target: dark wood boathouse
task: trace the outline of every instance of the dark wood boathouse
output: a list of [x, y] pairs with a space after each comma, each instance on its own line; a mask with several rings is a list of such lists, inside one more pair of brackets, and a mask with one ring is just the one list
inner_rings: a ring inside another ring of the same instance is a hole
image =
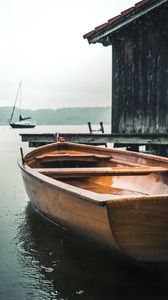
[[[138, 151], [140, 146], [145, 145], [147, 150], [162, 155], [168, 155], [168, 0], [143, 0], [109, 20], [83, 36], [91, 44], [100, 43], [104, 46], [112, 46], [112, 117], [111, 134], [102, 133], [98, 134], [70, 134], [58, 133], [68, 141], [72, 142], [98, 144], [113, 143], [115, 147], [123, 146], [130, 150]], [[22, 141], [29, 141], [29, 145], [35, 146], [55, 141], [57, 134], [52, 134], [30, 135], [22, 134]]]
[[105, 46], [112, 46], [112, 133], [129, 134], [164, 134], [168, 133], [168, 0], [143, 0], [123, 12], [119, 15], [109, 20], [105, 23], [97, 27], [92, 31], [84, 35], [90, 44], [101, 43]]

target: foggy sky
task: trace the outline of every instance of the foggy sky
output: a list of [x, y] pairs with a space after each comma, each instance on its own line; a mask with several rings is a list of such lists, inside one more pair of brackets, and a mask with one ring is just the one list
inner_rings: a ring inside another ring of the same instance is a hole
[[14, 101], [20, 80], [23, 82], [22, 105], [25, 108], [35, 109], [40, 108], [53, 108], [81, 106], [107, 106], [111, 105], [111, 47], [103, 47], [101, 44], [89, 45], [87, 41], [83, 39], [83, 35], [133, 5], [138, 1], [130, 0], [64, 0], [0, 0], [0, 40], [1, 44], [0, 51], [0, 106], [12, 106]]

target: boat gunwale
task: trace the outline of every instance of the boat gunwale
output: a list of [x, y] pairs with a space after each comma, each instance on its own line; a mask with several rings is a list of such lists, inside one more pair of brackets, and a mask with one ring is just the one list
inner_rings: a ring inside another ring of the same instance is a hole
[[[122, 150], [110, 148], [97, 147], [97, 146], [82, 144], [73, 143], [65, 142], [55, 142], [53, 143], [41, 146], [29, 152], [25, 155], [25, 160], [29, 159], [31, 156], [39, 153], [44, 150], [44, 151], [47, 150], [51, 151], [52, 149], [54, 150], [56, 145], [58, 148], [56, 149], [68, 149], [65, 147], [67, 147], [72, 150], [73, 149], [75, 150], [80, 149], [87, 150], [87, 152], [94, 150], [94, 151], [99, 153], [101, 151], [108, 154], [111, 153], [111, 158], [113, 158], [113, 156], [112, 155], [116, 153], [116, 154], [123, 155], [125, 159], [126, 157], [130, 155], [133, 157], [137, 157], [142, 158], [147, 160], [152, 161], [163, 163], [167, 163], [167, 167], [168, 165], [168, 158], [151, 154], [142, 153], [125, 150]], [[124, 158], [123, 161], [124, 162], [125, 162]], [[32, 159], [34, 158], [33, 156]]]

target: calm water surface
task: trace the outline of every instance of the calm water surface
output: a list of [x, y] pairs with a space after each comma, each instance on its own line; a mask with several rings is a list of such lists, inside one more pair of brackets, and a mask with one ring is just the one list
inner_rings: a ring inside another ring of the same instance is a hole
[[[101, 249], [82, 238], [75, 236], [68, 232], [44, 220], [34, 212], [26, 194], [24, 189], [20, 171], [17, 165], [17, 159], [19, 156], [19, 147], [22, 146], [25, 152], [29, 151], [26, 143], [22, 143], [19, 135], [20, 131], [11, 129], [7, 127], [0, 127], [0, 300], [23, 300], [76, 299], [100, 300], [121, 299], [152, 299], [168, 299], [168, 266], [161, 267], [151, 266], [143, 266], [130, 262], [126, 262]], [[49, 127], [37, 127], [32, 132], [54, 132], [58, 131], [73, 132], [88, 132], [87, 128], [78, 126], [76, 127], [61, 127], [51, 126]]]

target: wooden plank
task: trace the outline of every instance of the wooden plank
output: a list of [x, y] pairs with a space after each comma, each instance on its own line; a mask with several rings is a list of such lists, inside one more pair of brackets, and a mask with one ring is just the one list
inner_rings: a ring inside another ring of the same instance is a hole
[[130, 167], [126, 168], [120, 167], [122, 168], [116, 167], [113, 168], [109, 167], [102, 167], [97, 168], [34, 168], [34, 170], [45, 175], [52, 176], [55, 178], [67, 177], [92, 176], [126, 176], [126, 175], [130, 176], [135, 175], [147, 175], [151, 173], [166, 172], [168, 172], [168, 169], [160, 167], [152, 167], [148, 168], [142, 167]]
[[89, 154], [73, 154], [73, 155], [66, 153], [68, 154], [55, 154], [43, 155], [35, 157], [36, 160], [43, 162], [62, 161], [67, 161], [65, 160], [74, 161], [97, 161], [101, 159], [103, 160], [107, 160], [110, 162], [123, 165], [135, 167], [142, 167], [142, 164], [139, 164], [122, 160], [117, 159], [113, 159], [112, 156], [103, 155]]
[[136, 167], [143, 167], [143, 165], [141, 164], [131, 162], [122, 160], [116, 159], [111, 158], [110, 161], [111, 162], [118, 164], [129, 166]]
[[[127, 145], [133, 144], [133, 145], [137, 144], [138, 145], [168, 145], [168, 134], [132, 134], [122, 134], [118, 133], [108, 134], [97, 134], [77, 133], [59, 133], [59, 135], [65, 139], [65, 141], [69, 142], [87, 144], [100, 144], [111, 143]], [[20, 134], [23, 142], [28, 142], [32, 144], [35, 143], [35, 144], [39, 143], [43, 144], [52, 143], [56, 141], [55, 136], [57, 135], [48, 133], [44, 134]]]
[[154, 262], [168, 261], [168, 232], [167, 227], [168, 205], [168, 199], [167, 194], [163, 195], [154, 195], [138, 197], [134, 196], [130, 196], [122, 201], [108, 201], [108, 207], [109, 219], [111, 226], [112, 231], [115, 239], [122, 249], [130, 256], [137, 260], [142, 261], [149, 261]]
[[67, 153], [63, 154], [54, 154], [42, 155], [34, 158], [37, 160], [43, 162], [61, 161], [68, 161], [97, 161], [101, 159], [106, 160], [110, 160], [111, 158], [111, 156], [104, 155], [88, 154], [70, 154]]

